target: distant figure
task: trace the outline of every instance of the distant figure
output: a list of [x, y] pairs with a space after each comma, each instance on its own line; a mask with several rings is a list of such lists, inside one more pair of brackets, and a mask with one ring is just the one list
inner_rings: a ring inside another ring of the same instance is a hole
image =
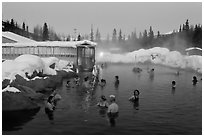
[[175, 89], [176, 87], [176, 82], [174, 81], [172, 81], [172, 89]]
[[115, 126], [115, 120], [118, 116], [118, 114], [119, 110], [118, 112], [119, 108], [118, 106], [115, 102], [115, 96], [114, 95], [110, 95], [110, 101], [111, 103], [108, 107], [107, 116], [108, 114], [110, 124], [112, 125], [110, 126]]
[[90, 89], [91, 89], [91, 85], [89, 79], [89, 77], [85, 77], [82, 85], [84, 89], [85, 89], [88, 94]]
[[70, 80], [68, 80], [66, 84], [66, 87], [70, 88], [71, 84], [70, 86]]
[[100, 100], [97, 104], [97, 106], [104, 108], [108, 108], [109, 105], [108, 104], [106, 100], [106, 97], [103, 95], [102, 95]]
[[150, 72], [154, 72], [154, 68], [152, 68]]
[[152, 68], [152, 69], [147, 71], [148, 73], [153, 74], [154, 72], [154, 68]]
[[133, 96], [129, 98], [129, 100], [135, 102], [133, 101], [138, 101], [139, 99], [139, 94], [140, 94], [139, 90], [135, 89], [137, 90], [134, 90]]
[[193, 85], [196, 85], [198, 81], [196, 76], [193, 76], [193, 81], [192, 79]]
[[101, 79], [101, 82], [98, 84], [102, 87], [104, 87], [106, 84], [106, 80], [105, 79]]
[[154, 68], [153, 68], [147, 72], [150, 74], [149, 77], [152, 82], [154, 79]]
[[54, 111], [55, 107], [55, 106], [53, 102], [54, 95], [52, 93], [48, 98], [47, 102], [46, 103], [45, 109], [49, 111]]
[[119, 76], [115, 76], [115, 83], [119, 84]]
[[142, 72], [142, 69], [138, 67], [134, 67], [133, 70], [133, 72], [138, 73]]

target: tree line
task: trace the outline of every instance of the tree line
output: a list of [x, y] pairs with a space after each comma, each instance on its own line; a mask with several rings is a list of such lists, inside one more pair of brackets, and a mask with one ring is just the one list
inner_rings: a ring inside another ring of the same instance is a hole
[[115, 46], [119, 47], [126, 51], [132, 51], [141, 48], [151, 48], [156, 46], [159, 47], [167, 47], [173, 50], [174, 48], [178, 48], [183, 46], [187, 48], [190, 47], [194, 46], [202, 48], [202, 25], [198, 24], [194, 25], [190, 25], [188, 18], [185, 23], [181, 25], [180, 26], [178, 30], [173, 30], [172, 33], [168, 34], [160, 34], [160, 31], [154, 32], [152, 26], [149, 27], [149, 30], [145, 29], [144, 31], [139, 33], [139, 36], [137, 36], [136, 29], [126, 36], [127, 35], [123, 34], [121, 29], [118, 30], [114, 27], [111, 37], [108, 33], [106, 39], [101, 39], [101, 34], [98, 28], [97, 28], [95, 33], [92, 24], [91, 27], [90, 34], [85, 34], [83, 35], [79, 33], [74, 35], [74, 36], [69, 34], [65, 35], [61, 35], [56, 33], [52, 27], [48, 27], [48, 23], [44, 23], [43, 26], [37, 25], [33, 28], [33, 33], [29, 32], [28, 24], [27, 26], [24, 21], [22, 24], [22, 27], [16, 22], [12, 18], [11, 21], [2, 21], [2, 30], [5, 31], [10, 31], [29, 38], [33, 39], [37, 41], [77, 41], [81, 40], [86, 39], [97, 42], [101, 46], [105, 48], [108, 48], [114, 45]]

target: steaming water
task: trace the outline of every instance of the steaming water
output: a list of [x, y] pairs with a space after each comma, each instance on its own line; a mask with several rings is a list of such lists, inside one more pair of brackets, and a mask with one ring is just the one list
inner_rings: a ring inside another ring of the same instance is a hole
[[[76, 88], [72, 88], [68, 89], [65, 85], [67, 80], [63, 81], [62, 85], [58, 90], [63, 99], [58, 102], [56, 110], [54, 111], [53, 120], [49, 120], [48, 116], [46, 115], [43, 107], [38, 111], [33, 113], [29, 118], [23, 120], [16, 122], [12, 126], [7, 125], [10, 123], [3, 122], [3, 134], [117, 134], [115, 135], [122, 134], [202, 134], [202, 81], [200, 81], [201, 75], [198, 75], [199, 83], [195, 86], [192, 85], [192, 76], [195, 75], [193, 71], [181, 71], [179, 76], [175, 75], [176, 69], [169, 68], [161, 66], [152, 66], [148, 64], [143, 64], [137, 65], [144, 70], [139, 74], [132, 72], [133, 64], [109, 64], [107, 68], [103, 69], [102, 75], [107, 81], [107, 85], [102, 89], [98, 86], [89, 100], [86, 101], [88, 95]], [[99, 98], [103, 93], [107, 97], [111, 94], [116, 95], [116, 99], [119, 106], [119, 116], [115, 121], [115, 126], [112, 127], [104, 111], [99, 109], [96, 105]], [[140, 96], [139, 103], [134, 104], [127, 99], [131, 96], [134, 89], [139, 89], [141, 93]], [[114, 85], [114, 76], [119, 75], [120, 83], [118, 89]], [[154, 76], [150, 76], [147, 72], [147, 67], [151, 68], [155, 68]], [[176, 90], [174, 92], [171, 88], [171, 80], [175, 80], [177, 84]]]

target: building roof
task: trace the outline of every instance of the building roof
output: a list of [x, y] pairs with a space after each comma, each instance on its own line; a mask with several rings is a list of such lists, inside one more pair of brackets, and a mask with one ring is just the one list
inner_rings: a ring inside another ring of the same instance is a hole
[[83, 46], [87, 47], [88, 46], [86, 45], [90, 45], [88, 47], [91, 47], [91, 46], [95, 47], [97, 44], [97, 43], [89, 41], [90, 40], [84, 40], [82, 41], [50, 41], [38, 42], [34, 41], [34, 42], [14, 43], [3, 43], [2, 46], [6, 46], [21, 47], [30, 47], [28, 46], [35, 47], [69, 47], [76, 48], [78, 46]]
[[2, 37], [9, 39], [16, 42], [23, 42], [21, 43], [26, 42], [37, 42], [35, 41], [30, 39], [19, 35], [11, 32], [5, 31], [7, 32], [2, 32]]

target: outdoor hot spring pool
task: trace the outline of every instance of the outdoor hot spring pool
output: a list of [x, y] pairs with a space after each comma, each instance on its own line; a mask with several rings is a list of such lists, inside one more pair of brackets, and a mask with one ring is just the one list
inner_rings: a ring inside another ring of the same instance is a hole
[[[47, 115], [43, 106], [38, 110], [17, 115], [22, 115], [22, 118], [15, 119], [15, 123], [3, 122], [3, 134], [73, 134], [113, 134], [117, 135], [126, 134], [140, 134], [144, 135], [149, 134], [202, 134], [202, 86], [201, 75], [197, 74], [193, 71], [181, 70], [180, 75], [176, 75], [176, 69], [160, 66], [144, 64], [139, 65], [143, 70], [140, 74], [132, 72], [132, 70], [135, 65], [131, 64], [108, 64], [107, 68], [102, 69], [102, 76], [107, 82], [106, 86], [102, 89], [99, 85], [90, 97], [89, 94], [82, 92], [75, 87], [69, 88], [65, 87], [67, 79], [64, 80], [61, 86], [57, 90], [62, 97], [62, 98], [58, 103], [56, 109], [53, 114], [53, 116]], [[102, 110], [96, 106], [99, 99], [102, 94], [107, 97], [112, 94], [116, 95], [116, 101], [119, 106], [119, 115], [115, 120], [115, 125], [109, 122], [109, 120], [106, 114], [106, 110]], [[138, 103], [133, 103], [127, 100], [132, 94], [134, 89], [139, 89], [140, 93], [140, 98]], [[120, 83], [118, 87], [114, 87], [114, 78], [117, 74], [119, 77]], [[192, 85], [192, 78], [195, 74], [198, 78], [199, 81], [196, 86]], [[147, 67], [155, 69], [154, 75], [150, 76], [147, 72]], [[176, 81], [177, 85], [175, 90], [172, 90], [171, 85], [172, 80]], [[88, 101], [87, 98], [91, 98]]]

